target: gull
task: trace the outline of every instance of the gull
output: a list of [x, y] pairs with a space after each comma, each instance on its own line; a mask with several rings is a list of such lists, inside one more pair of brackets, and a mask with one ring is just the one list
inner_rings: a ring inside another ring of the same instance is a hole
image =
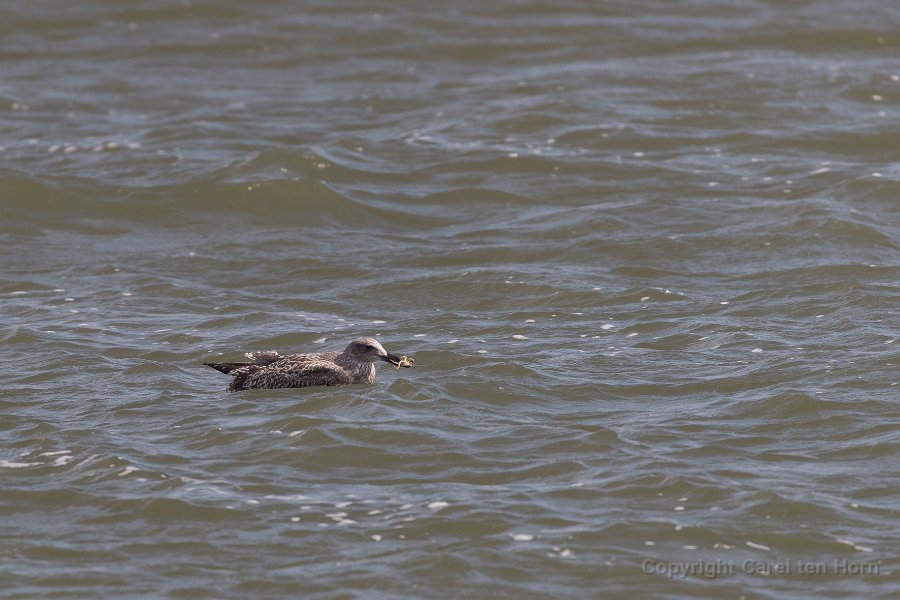
[[376, 377], [374, 361], [383, 360], [399, 368], [412, 366], [412, 359], [389, 354], [378, 341], [370, 337], [360, 337], [355, 339], [341, 352], [308, 353], [283, 355], [274, 350], [245, 353], [250, 362], [226, 363], [202, 363], [234, 378], [228, 388], [229, 392], [251, 389], [268, 389], [374, 383]]

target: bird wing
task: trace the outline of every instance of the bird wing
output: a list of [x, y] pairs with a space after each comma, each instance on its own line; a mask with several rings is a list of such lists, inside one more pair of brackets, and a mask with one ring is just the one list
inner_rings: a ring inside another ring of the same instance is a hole
[[243, 383], [244, 389], [255, 388], [264, 388], [268, 389], [335, 385], [351, 383], [351, 378], [349, 373], [339, 366], [327, 360], [317, 360], [297, 361], [286, 358], [249, 374]]
[[284, 358], [284, 357], [274, 350], [270, 350], [266, 351], [245, 352], [245, 355], [253, 364], [266, 365], [270, 364]]
[[328, 361], [332, 361], [341, 353], [333, 351], [327, 351], [329, 352], [315, 353], [306, 353], [292, 354], [284, 356], [282, 358], [295, 362], [311, 363], [324, 360]]

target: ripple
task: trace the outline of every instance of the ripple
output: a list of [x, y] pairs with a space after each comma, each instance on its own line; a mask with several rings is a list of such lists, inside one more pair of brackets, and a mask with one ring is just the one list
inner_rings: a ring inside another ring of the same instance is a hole
[[[154, 5], [126, 9], [75, 2], [50, 13], [20, 1], [0, 28], [5, 64], [0, 120], [9, 134], [3, 142], [0, 302], [3, 373], [0, 514], [6, 515], [3, 548], [6, 595], [283, 597], [400, 596], [547, 598], [597, 595], [694, 598], [752, 589], [764, 596], [894, 597], [897, 585], [889, 572], [896, 533], [897, 258], [895, 133], [890, 130], [899, 75], [888, 57], [896, 13], [880, 2], [781, 5], [700, 1], [689, 5], [531, 2], [505, 6], [362, 7], [313, 2], [291, 15], [274, 3]], [[328, 350], [364, 333], [417, 360], [414, 370], [379, 369], [375, 385], [226, 393], [224, 380], [201, 363], [251, 350]], [[801, 560], [882, 564], [883, 572], [849, 576], [751, 573], [739, 566]], [[681, 575], [649, 569], [704, 561], [736, 565], [733, 573]]]

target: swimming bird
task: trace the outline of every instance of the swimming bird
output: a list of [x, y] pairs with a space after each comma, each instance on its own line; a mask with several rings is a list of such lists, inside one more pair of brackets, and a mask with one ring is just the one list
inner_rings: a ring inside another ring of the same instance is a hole
[[383, 360], [399, 368], [412, 366], [412, 359], [389, 354], [378, 341], [370, 337], [355, 338], [342, 352], [309, 353], [282, 355], [275, 350], [245, 353], [250, 362], [224, 363], [203, 363], [208, 366], [235, 378], [228, 387], [229, 391], [342, 385], [347, 384], [374, 384], [376, 376], [374, 362]]

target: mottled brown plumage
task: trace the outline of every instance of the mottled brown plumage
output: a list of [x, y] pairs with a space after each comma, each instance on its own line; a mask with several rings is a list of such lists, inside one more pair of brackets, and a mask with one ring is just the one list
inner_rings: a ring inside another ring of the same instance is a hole
[[252, 352], [244, 354], [251, 361], [239, 363], [203, 363], [235, 378], [228, 388], [231, 392], [250, 389], [268, 389], [351, 384], [370, 384], [375, 382], [375, 361], [383, 360], [397, 366], [411, 366], [411, 362], [386, 352], [379, 342], [369, 336], [354, 339], [342, 352], [307, 353], [282, 356], [276, 351]]

